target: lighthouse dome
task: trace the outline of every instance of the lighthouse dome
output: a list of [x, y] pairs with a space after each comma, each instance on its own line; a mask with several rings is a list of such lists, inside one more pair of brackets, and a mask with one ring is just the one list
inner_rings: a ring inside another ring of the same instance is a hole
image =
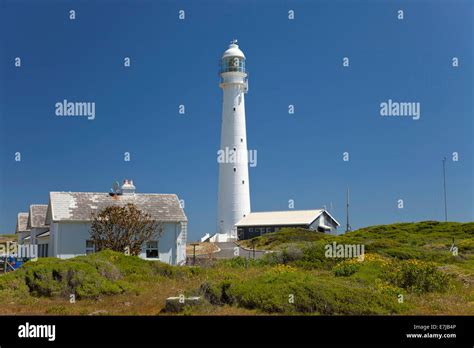
[[225, 51], [221, 60], [221, 64], [220, 73], [237, 72], [246, 73], [245, 66], [245, 56], [237, 44], [237, 40], [233, 40], [229, 46], [229, 48]]
[[237, 57], [244, 58], [245, 60], [245, 56], [243, 53], [239, 48], [239, 46], [235, 43], [236, 41], [235, 39], [229, 46], [229, 47], [224, 53], [222, 58], [233, 57]]

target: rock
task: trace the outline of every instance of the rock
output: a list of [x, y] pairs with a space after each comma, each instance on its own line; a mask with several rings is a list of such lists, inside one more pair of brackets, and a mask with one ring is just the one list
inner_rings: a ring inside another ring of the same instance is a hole
[[202, 298], [198, 296], [194, 297], [188, 297], [181, 296], [177, 297], [170, 297], [166, 299], [165, 311], [168, 312], [180, 312], [187, 306], [197, 306], [203, 303], [203, 302]]

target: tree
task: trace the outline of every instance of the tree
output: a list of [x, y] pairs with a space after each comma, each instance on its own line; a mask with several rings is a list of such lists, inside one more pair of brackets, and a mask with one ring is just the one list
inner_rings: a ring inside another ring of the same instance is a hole
[[158, 240], [163, 232], [163, 223], [152, 220], [150, 215], [141, 211], [133, 204], [128, 204], [124, 206], [109, 206], [105, 208], [97, 214], [93, 214], [93, 219], [91, 227], [91, 238], [95, 245], [97, 251], [108, 249], [121, 252], [129, 251], [130, 255], [138, 255], [140, 252], [144, 243], [150, 240]]

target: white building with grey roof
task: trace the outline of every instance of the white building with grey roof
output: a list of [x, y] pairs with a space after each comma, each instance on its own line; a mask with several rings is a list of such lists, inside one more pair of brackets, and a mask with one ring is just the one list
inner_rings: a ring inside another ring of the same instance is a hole
[[29, 242], [33, 245], [38, 245], [38, 257], [47, 257], [49, 254], [49, 226], [45, 222], [48, 205], [44, 204], [31, 204], [30, 207], [28, 217], [27, 228], [30, 232], [30, 238]]
[[282, 228], [286, 227], [297, 228], [302, 228], [314, 231], [331, 234], [337, 234], [337, 228], [340, 224], [329, 212], [324, 209], [316, 209], [312, 210], [295, 210], [281, 211], [259, 212], [251, 212], [246, 217], [239, 221], [236, 225], [239, 240], [252, 238], [260, 236], [266, 233], [278, 232]]
[[[27, 227], [28, 223], [28, 219], [29, 213], [27, 212], [19, 212], [17, 216], [16, 230], [15, 232], [17, 235], [18, 243], [21, 244], [25, 244], [29, 243], [30, 231]], [[25, 238], [29, 238], [27, 239], [25, 241]]]
[[28, 227], [35, 232], [31, 234], [33, 243], [42, 244], [46, 241], [47, 247], [39, 248], [40, 257], [45, 256], [63, 258], [70, 258], [95, 252], [90, 232], [93, 216], [108, 206], [124, 206], [131, 203], [143, 212], [149, 214], [153, 220], [162, 224], [164, 232], [155, 240], [151, 240], [145, 243], [139, 256], [145, 259], [156, 260], [175, 265], [185, 264], [186, 258], [187, 218], [176, 194], [162, 194], [136, 193], [132, 180], [124, 180], [120, 194], [110, 194], [106, 192], [50, 192], [48, 205], [32, 205], [24, 223], [25, 216], [19, 214], [17, 231], [21, 233], [29, 233]]

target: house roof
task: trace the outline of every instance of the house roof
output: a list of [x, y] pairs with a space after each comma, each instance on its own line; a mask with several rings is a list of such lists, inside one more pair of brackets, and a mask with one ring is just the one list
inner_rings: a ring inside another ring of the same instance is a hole
[[50, 231], [48, 230], [44, 232], [37, 235], [36, 238], [40, 238], [49, 237], [50, 235]]
[[24, 232], [28, 231], [27, 226], [29, 213], [27, 212], [20, 212], [19, 214], [18, 212], [17, 218], [16, 233]]
[[257, 226], [290, 225], [309, 225], [323, 213], [326, 213], [338, 226], [339, 224], [328, 212], [323, 209], [318, 209], [316, 210], [296, 210], [282, 211], [260, 212], [251, 212], [244, 218], [237, 223], [236, 226]]
[[170, 222], [176, 222], [187, 221], [186, 215], [180, 205], [177, 195], [173, 194], [136, 194], [138, 193], [111, 196], [109, 193], [87, 192], [50, 192], [50, 201], [47, 214], [46, 223], [61, 221], [92, 221], [92, 214], [96, 214], [108, 206], [124, 206], [130, 203], [134, 204], [138, 209], [150, 215], [155, 221]]
[[29, 229], [34, 228], [39, 228], [46, 227], [45, 221], [48, 205], [34, 204], [30, 205], [30, 209], [27, 228]]

